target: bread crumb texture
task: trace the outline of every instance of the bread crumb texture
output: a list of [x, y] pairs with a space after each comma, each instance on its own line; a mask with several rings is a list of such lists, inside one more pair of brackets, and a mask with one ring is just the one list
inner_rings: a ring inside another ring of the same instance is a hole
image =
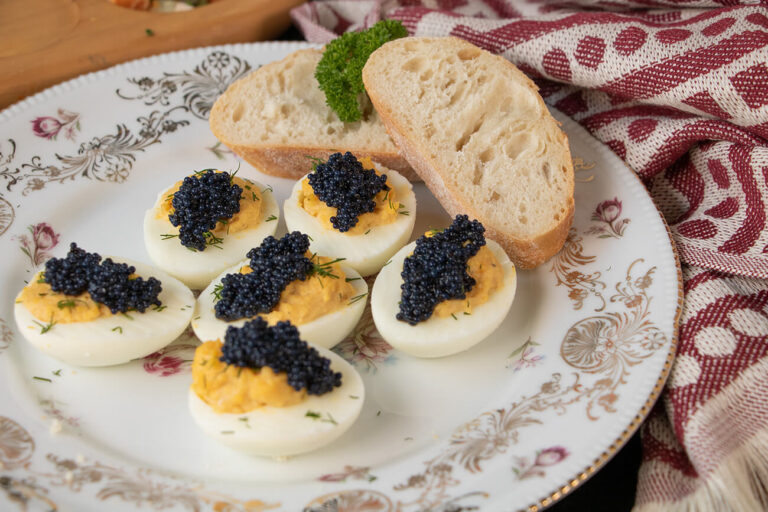
[[510, 240], [498, 240], [510, 253], [510, 242], [522, 243], [521, 250], [535, 253], [524, 267], [539, 263], [559, 250], [572, 219], [574, 178], [567, 138], [544, 104], [534, 83], [511, 63], [457, 38], [404, 38], [385, 44], [371, 56], [363, 72], [367, 90], [388, 128], [410, 162], [450, 213], [463, 211], [479, 219], [494, 233], [499, 233]]
[[314, 77], [314, 71], [323, 52], [317, 49], [309, 49], [296, 52], [279, 61], [268, 64], [232, 84], [216, 102], [210, 116], [210, 124], [215, 135], [227, 145], [243, 146], [292, 147], [335, 147], [353, 152], [373, 148], [396, 155], [397, 150], [366, 96], [361, 94], [364, 120], [352, 123], [343, 123], [325, 103], [325, 97]]

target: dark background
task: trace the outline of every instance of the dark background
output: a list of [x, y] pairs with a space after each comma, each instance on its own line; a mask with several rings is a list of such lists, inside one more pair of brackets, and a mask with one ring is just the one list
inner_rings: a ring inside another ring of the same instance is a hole
[[[629, 512], [633, 507], [637, 481], [637, 474], [641, 459], [641, 445], [639, 434], [635, 434], [620, 452], [590, 479], [547, 510], [551, 512], [578, 512], [582, 511], [597, 512]], [[304, 40], [303, 35], [294, 27], [292, 27], [278, 39], [283, 40]]]

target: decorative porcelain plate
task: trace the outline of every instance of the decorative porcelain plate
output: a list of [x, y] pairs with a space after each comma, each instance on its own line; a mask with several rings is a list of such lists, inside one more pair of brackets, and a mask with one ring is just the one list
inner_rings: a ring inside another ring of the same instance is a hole
[[[122, 366], [90, 369], [67, 366], [36, 351], [19, 335], [12, 316], [15, 295], [46, 258], [64, 255], [71, 240], [90, 250], [149, 262], [142, 240], [142, 217], [162, 189], [191, 171], [214, 167], [233, 169], [272, 186], [279, 201], [287, 198], [292, 182], [264, 175], [239, 160], [209, 132], [207, 116], [214, 100], [233, 80], [307, 45], [300, 43], [267, 43], [193, 50], [139, 60], [55, 86], [0, 113], [0, 364], [0, 510], [62, 510], [317, 511], [489, 511], [536, 510], [556, 501], [597, 471], [636, 430], [661, 391], [674, 353], [682, 293], [679, 266], [665, 223], [638, 179], [617, 157], [571, 120], [556, 113], [570, 139], [576, 170], [576, 209], [573, 227], [561, 253], [534, 271], [519, 271], [516, 300], [507, 319], [491, 337], [463, 354], [432, 360], [415, 359], [393, 349], [376, 333], [368, 310], [355, 331], [334, 350], [353, 364], [365, 380], [366, 396], [361, 416], [351, 430], [325, 449], [286, 460], [249, 457], [214, 443], [195, 426], [187, 408], [190, 358], [198, 342], [189, 331], [166, 349]], [[449, 223], [449, 218], [423, 184], [419, 184], [415, 235]]]

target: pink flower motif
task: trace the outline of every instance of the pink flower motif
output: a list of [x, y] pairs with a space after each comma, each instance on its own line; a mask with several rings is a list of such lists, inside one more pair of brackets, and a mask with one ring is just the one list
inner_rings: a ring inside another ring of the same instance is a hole
[[188, 358], [173, 354], [181, 352], [184, 356], [197, 347], [191, 344], [180, 344], [168, 346], [143, 358], [143, 367], [146, 372], [151, 374], [155, 374], [161, 377], [166, 377], [181, 373], [188, 369], [191, 365], [191, 356]]
[[67, 139], [74, 141], [75, 130], [80, 130], [79, 114], [68, 111], [60, 108], [57, 112], [58, 118], [50, 116], [43, 116], [34, 118], [31, 122], [33, 132], [36, 136], [50, 140], [55, 140], [62, 131]]
[[602, 224], [588, 228], [587, 233], [596, 234], [601, 238], [621, 238], [623, 233], [631, 219], [619, 219], [622, 212], [622, 202], [615, 197], [614, 199], [604, 201], [599, 203], [592, 215], [592, 220], [600, 222]]
[[51, 257], [48, 251], [56, 247], [59, 241], [59, 235], [55, 232], [51, 226], [46, 223], [39, 223], [37, 224], [28, 226], [28, 230], [31, 236], [23, 235], [13, 238], [20, 242], [21, 249], [27, 256], [34, 267], [39, 266]]
[[45, 138], [50, 140], [54, 140], [63, 126], [64, 125], [55, 118], [46, 116], [47, 117], [38, 117], [32, 120], [33, 129], [33, 133], [39, 137]]
[[37, 223], [32, 229], [32, 235], [36, 248], [40, 252], [47, 251], [55, 247], [58, 243], [59, 239], [59, 235], [55, 233], [51, 226], [46, 223]]
[[159, 374], [159, 376], [164, 377], [170, 376], [181, 372], [181, 367], [184, 362], [181, 358], [174, 356], [163, 355], [157, 352], [146, 356], [143, 365], [144, 370], [148, 373]]
[[542, 468], [554, 465], [561, 462], [570, 455], [566, 448], [559, 446], [554, 446], [537, 452], [535, 460], [531, 463], [527, 457], [520, 457], [516, 458], [516, 464], [512, 469], [518, 480], [522, 480], [534, 477], [545, 477], [546, 473]]
[[533, 346], [529, 345], [523, 350], [522, 354], [515, 364], [513, 368], [513, 372], [516, 372], [522, 369], [527, 368], [535, 367], [538, 363], [544, 359], [544, 355], [533, 355], [534, 350], [535, 350]]
[[616, 197], [612, 200], [607, 200], [600, 203], [597, 207], [593, 215], [593, 219], [608, 223], [613, 223], [620, 216], [622, 209], [622, 203]]
[[543, 450], [538, 453], [535, 463], [538, 466], [550, 466], [560, 462], [570, 455], [566, 448], [559, 446], [555, 446]]

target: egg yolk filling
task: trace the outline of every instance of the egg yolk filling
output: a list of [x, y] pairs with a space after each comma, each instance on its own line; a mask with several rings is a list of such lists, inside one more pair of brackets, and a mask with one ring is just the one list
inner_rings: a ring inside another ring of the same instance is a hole
[[49, 284], [42, 281], [41, 274], [37, 274], [36, 279], [22, 289], [16, 300], [17, 303], [22, 303], [30, 313], [34, 317], [42, 322], [61, 323], [59, 324], [82, 322], [87, 322], [103, 316], [111, 316], [112, 314], [109, 308], [103, 304], [96, 303], [87, 291], [75, 296], [54, 292]]
[[467, 272], [476, 282], [472, 289], [466, 293], [466, 299], [450, 299], [437, 304], [433, 313], [439, 317], [445, 317], [458, 314], [472, 314], [473, 308], [487, 302], [496, 290], [502, 286], [504, 273], [500, 263], [488, 246], [482, 246], [476, 254], [467, 261]]
[[[394, 222], [403, 206], [397, 201], [395, 189], [391, 185], [389, 190], [383, 190], [376, 194], [373, 199], [375, 203], [374, 211], [359, 215], [357, 224], [345, 233], [353, 235], [363, 235], [373, 227], [388, 224]], [[298, 194], [298, 203], [306, 212], [320, 221], [325, 228], [329, 230], [334, 229], [330, 219], [337, 215], [337, 208], [328, 205], [317, 197], [307, 178], [303, 178], [301, 185], [301, 189]], [[374, 165], [369, 157], [364, 157], [359, 160], [365, 168], [373, 169]], [[375, 171], [379, 177], [382, 173]]]
[[[294, 325], [300, 325], [308, 323], [320, 317], [338, 310], [344, 307], [354, 295], [355, 289], [346, 279], [345, 274], [338, 263], [333, 263], [331, 258], [316, 256], [307, 253], [306, 257], [323, 269], [323, 275], [317, 272], [303, 280], [295, 280], [288, 284], [282, 292], [278, 303], [269, 313], [257, 315], [265, 319], [270, 326], [282, 321], [289, 321]], [[247, 265], [240, 268], [240, 273], [247, 274], [251, 272], [251, 268]]]
[[297, 404], [304, 400], [307, 394], [306, 389], [296, 390], [288, 384], [287, 374], [281, 372], [277, 373], [267, 366], [256, 369], [231, 365], [221, 361], [223, 344], [219, 341], [207, 341], [196, 349], [192, 364], [192, 388], [199, 398], [207, 404], [217, 413], [239, 414], [248, 412], [263, 406], [285, 407]]
[[[225, 234], [231, 234], [253, 228], [261, 222], [262, 212], [262, 193], [253, 183], [238, 177], [234, 177], [231, 182], [244, 189], [239, 201], [240, 211], [228, 219], [219, 220], [212, 234], [220, 237]], [[183, 182], [178, 180], [156, 207], [158, 219], [167, 219], [174, 211], [172, 204], [174, 195], [180, 188]]]

